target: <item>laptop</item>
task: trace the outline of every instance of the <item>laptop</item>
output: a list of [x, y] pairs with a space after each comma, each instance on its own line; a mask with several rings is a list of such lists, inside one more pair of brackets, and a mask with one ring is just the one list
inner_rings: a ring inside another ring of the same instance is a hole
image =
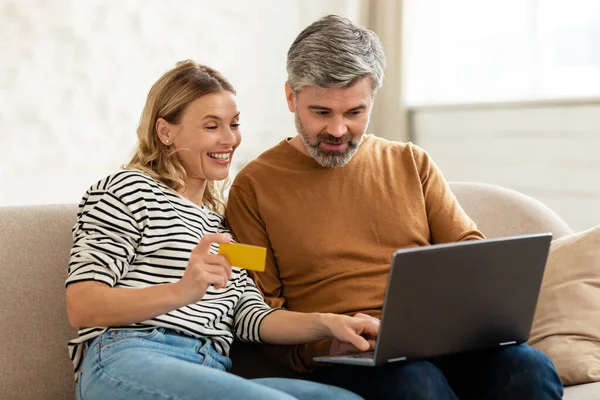
[[424, 359], [459, 353], [524, 343], [529, 337], [552, 236], [550, 232], [484, 240], [469, 241], [398, 250], [393, 255], [385, 296], [379, 333], [374, 351], [348, 355], [315, 357], [315, 362], [367, 366], [375, 366], [391, 362]]

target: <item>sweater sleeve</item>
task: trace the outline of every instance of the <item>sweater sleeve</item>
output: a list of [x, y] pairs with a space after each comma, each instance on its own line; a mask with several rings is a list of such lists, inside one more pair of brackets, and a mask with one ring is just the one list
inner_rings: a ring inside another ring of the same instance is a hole
[[260, 336], [260, 326], [265, 317], [275, 310], [268, 306], [265, 302], [260, 292], [256, 287], [250, 276], [243, 270], [241, 279], [245, 282], [245, 288], [244, 293], [236, 306], [234, 313], [234, 334], [237, 339], [246, 342], [262, 343]]
[[432, 243], [446, 243], [470, 240], [477, 240], [484, 239], [484, 235], [478, 230], [474, 222], [461, 207], [449, 186], [441, 171], [425, 151], [415, 145], [411, 145], [413, 156], [421, 181], [427, 216], [431, 234]]
[[[251, 276], [249, 276], [247, 271], [242, 269], [240, 272], [240, 283], [243, 287], [243, 293], [234, 310], [234, 324], [233, 331], [235, 338], [243, 342], [262, 343], [260, 336], [260, 326], [265, 317], [277, 309], [270, 307], [265, 301], [262, 294], [257, 288]], [[231, 232], [227, 226], [221, 226], [218, 233], [226, 233], [233, 236]], [[236, 241], [234, 237], [233, 241]]]
[[[262, 246], [267, 248], [267, 255], [265, 271], [260, 273], [251, 272], [258, 288], [263, 294], [266, 303], [273, 308], [285, 308], [285, 298], [283, 293], [277, 265], [268, 237], [265, 226], [260, 214], [255, 197], [249, 194], [252, 190], [245, 190], [234, 184], [230, 190], [226, 212], [226, 221], [233, 234], [240, 243]], [[317, 342], [299, 345], [266, 345], [260, 346], [260, 351], [271, 361], [299, 372], [307, 372], [315, 368], [312, 360], [313, 356], [329, 354], [329, 349], [331, 345], [331, 338]]]
[[72, 232], [74, 241], [71, 253], [67, 279], [65, 285], [85, 281], [98, 281], [112, 287], [129, 271], [129, 267], [135, 258], [136, 249], [141, 237], [141, 232], [137, 222], [126, 204], [114, 193], [107, 187], [108, 183], [102, 181], [89, 189], [79, 205], [77, 220]]

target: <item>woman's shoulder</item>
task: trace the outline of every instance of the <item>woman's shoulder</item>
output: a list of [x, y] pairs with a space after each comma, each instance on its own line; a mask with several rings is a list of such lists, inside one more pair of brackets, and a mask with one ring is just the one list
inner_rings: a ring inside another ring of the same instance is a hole
[[89, 188], [88, 192], [106, 192], [117, 195], [134, 190], [164, 190], [163, 185], [161, 184], [147, 173], [137, 170], [122, 170], [106, 176], [95, 183]]
[[163, 194], [170, 189], [165, 186], [146, 173], [138, 170], [122, 170], [106, 176], [96, 182], [88, 188], [81, 200], [80, 205], [85, 204], [94, 204], [102, 199], [106, 201], [128, 204], [136, 203], [147, 198], [153, 198], [157, 195]]

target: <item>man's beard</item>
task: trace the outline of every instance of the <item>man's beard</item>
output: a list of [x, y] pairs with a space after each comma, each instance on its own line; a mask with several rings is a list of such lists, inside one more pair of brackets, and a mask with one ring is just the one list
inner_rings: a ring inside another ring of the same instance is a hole
[[[344, 135], [341, 137], [336, 137], [328, 133], [320, 133], [317, 137], [314, 143], [310, 142], [307, 134], [297, 112], [295, 114], [295, 122], [298, 133], [309, 155], [322, 167], [329, 168], [341, 167], [347, 164], [353, 157], [358, 150], [362, 142], [364, 135], [364, 130], [360, 135], [358, 139], [353, 139], [352, 135]], [[324, 142], [337, 144], [347, 143], [347, 148], [342, 151], [331, 151], [321, 149], [320, 144]]]

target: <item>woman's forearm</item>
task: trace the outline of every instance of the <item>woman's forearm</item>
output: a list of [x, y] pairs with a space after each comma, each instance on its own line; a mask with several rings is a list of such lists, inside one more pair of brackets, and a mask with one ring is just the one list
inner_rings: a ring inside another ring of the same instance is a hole
[[277, 310], [266, 316], [262, 322], [260, 328], [260, 337], [265, 343], [285, 345], [307, 343], [331, 337], [331, 333], [327, 325], [327, 319], [331, 317], [331, 314], [293, 312], [285, 310]]
[[118, 326], [128, 325], [151, 319], [183, 306], [182, 301], [178, 295], [178, 288], [176, 283], [156, 285], [151, 287], [138, 289], [120, 288], [113, 288], [98, 282], [81, 282], [68, 285], [66, 292], [66, 307], [70, 324], [76, 328]]

